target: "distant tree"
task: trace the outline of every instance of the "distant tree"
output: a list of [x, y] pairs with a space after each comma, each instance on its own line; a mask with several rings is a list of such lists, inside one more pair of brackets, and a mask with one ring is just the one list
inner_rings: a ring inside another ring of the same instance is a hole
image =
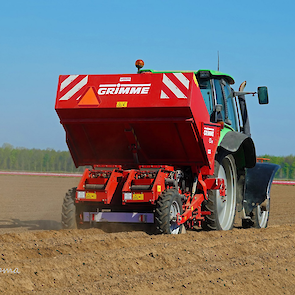
[[280, 167], [275, 176], [275, 178], [284, 179], [295, 179], [295, 157], [294, 155], [282, 156], [263, 155], [258, 157], [261, 157], [270, 159], [270, 162], [276, 164], [278, 164]]
[[289, 175], [290, 179], [295, 179], [295, 158], [294, 156], [293, 163], [291, 165], [290, 170], [290, 174]]

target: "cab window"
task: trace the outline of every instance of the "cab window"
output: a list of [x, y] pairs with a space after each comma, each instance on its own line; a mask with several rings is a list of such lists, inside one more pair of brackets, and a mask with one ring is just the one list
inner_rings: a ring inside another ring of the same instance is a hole
[[221, 104], [222, 106], [222, 114], [223, 118], [227, 124], [231, 126], [234, 130], [238, 131], [238, 127], [236, 114], [236, 110], [233, 99], [232, 91], [229, 85], [225, 80], [221, 79], [214, 79], [214, 81], [216, 100], [217, 104]]
[[198, 80], [200, 89], [206, 105], [207, 109], [209, 113], [209, 115], [211, 115], [213, 111], [213, 101], [212, 88], [210, 80], [200, 79]]
[[232, 92], [230, 86], [226, 83], [224, 86], [224, 88], [225, 100], [227, 104], [228, 114], [228, 118], [231, 122], [231, 126], [233, 129], [237, 131], [238, 130], [236, 113], [236, 109], [234, 104]]
[[225, 104], [222, 89], [221, 84], [221, 80], [214, 79], [215, 92], [216, 96], [216, 103], [222, 105], [222, 116], [224, 120], [226, 119], [225, 114]]

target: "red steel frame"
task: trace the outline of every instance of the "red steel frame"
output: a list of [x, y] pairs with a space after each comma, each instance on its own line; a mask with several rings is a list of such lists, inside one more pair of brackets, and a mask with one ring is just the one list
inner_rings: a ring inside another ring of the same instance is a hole
[[[120, 183], [124, 183], [120, 193], [122, 197], [122, 205], [146, 203], [154, 205], [162, 192], [166, 189], [171, 187], [164, 182], [169, 176], [169, 174], [175, 172], [173, 166], [150, 166], [146, 165], [138, 167], [141, 169], [133, 169], [125, 171], [120, 167], [115, 167], [111, 170], [112, 166], [97, 166], [92, 170], [86, 169], [77, 188], [77, 195], [81, 191], [95, 195], [95, 198], [80, 200], [76, 198], [76, 203], [83, 202], [101, 202], [104, 204], [111, 204], [115, 191]], [[202, 205], [203, 201], [208, 199], [208, 190], [220, 190], [220, 197], [225, 195], [224, 179], [212, 178], [205, 178], [200, 171], [198, 178], [199, 188], [203, 193], [198, 193], [192, 196], [190, 193], [187, 193], [187, 200], [183, 205], [183, 215], [178, 214], [177, 223], [179, 225], [186, 223], [186, 227], [193, 227], [196, 222], [199, 225], [204, 220], [204, 216], [212, 214], [208, 211], [202, 211]], [[136, 176], [150, 173], [152, 168], [155, 172], [155, 177], [137, 179]], [[132, 189], [132, 184], [149, 186], [149, 189]], [[104, 185], [99, 189], [87, 189], [87, 184]], [[130, 193], [132, 198], [127, 200], [123, 198], [126, 193]], [[90, 177], [98, 174], [100, 177]]]
[[[147, 165], [138, 167], [142, 170], [131, 170], [125, 183], [122, 190], [122, 194], [129, 193], [133, 195], [131, 200], [123, 200], [123, 204], [131, 203], [146, 202], [153, 204], [155, 203], [159, 196], [165, 188], [165, 180], [173, 170], [173, 167], [167, 166], [152, 166]], [[135, 179], [136, 175], [145, 173], [150, 172], [149, 169], [160, 169], [157, 173], [155, 178]], [[147, 190], [137, 189], [131, 189], [131, 183], [139, 185], [145, 185], [150, 184], [151, 188]], [[135, 195], [142, 195], [142, 198], [136, 199], [136, 201], [133, 197]]]
[[[99, 168], [102, 170], [93, 170], [85, 169], [84, 173], [77, 187], [77, 193], [80, 191], [85, 191], [87, 197], [87, 193], [95, 194], [95, 198], [85, 198], [85, 201], [96, 202], [102, 202], [105, 204], [110, 204], [117, 187], [119, 183], [119, 179], [123, 177], [123, 170], [119, 167], [117, 168], [113, 167], [113, 171], [105, 168], [110, 168], [112, 167], [100, 166], [95, 166], [95, 168]], [[103, 185], [103, 188], [93, 189], [87, 189], [86, 183], [90, 184], [99, 185]], [[96, 178], [90, 177], [95, 173], [100, 173], [106, 175]], [[79, 202], [77, 199], [75, 203]]]

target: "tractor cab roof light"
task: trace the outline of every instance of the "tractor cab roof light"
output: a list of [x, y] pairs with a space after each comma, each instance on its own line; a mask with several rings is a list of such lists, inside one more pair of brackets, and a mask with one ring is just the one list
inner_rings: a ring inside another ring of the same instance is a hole
[[138, 71], [139, 74], [140, 70], [144, 65], [144, 61], [140, 59], [138, 59], [137, 61], [136, 59], [135, 66], [137, 67]]

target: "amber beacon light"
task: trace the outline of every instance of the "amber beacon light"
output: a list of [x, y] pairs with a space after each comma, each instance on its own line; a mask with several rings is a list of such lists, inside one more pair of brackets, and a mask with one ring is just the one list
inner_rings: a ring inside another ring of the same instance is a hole
[[137, 61], [136, 59], [135, 65], [138, 69], [138, 72], [144, 65], [144, 61], [140, 59], [138, 59]]

